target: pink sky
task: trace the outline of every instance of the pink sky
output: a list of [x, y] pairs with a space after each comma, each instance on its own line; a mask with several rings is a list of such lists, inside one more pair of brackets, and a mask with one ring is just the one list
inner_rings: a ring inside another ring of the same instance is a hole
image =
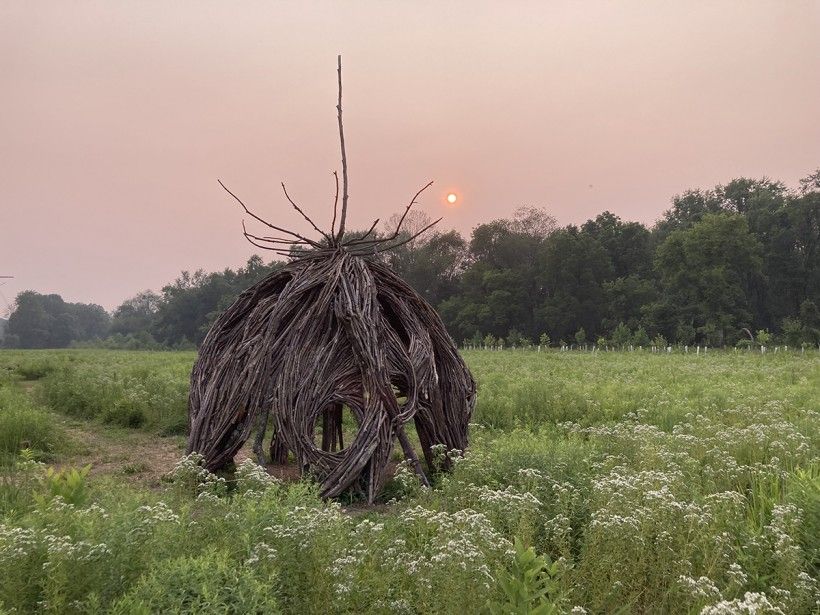
[[[467, 235], [476, 224], [509, 214], [520, 205], [545, 207], [562, 223], [580, 223], [607, 208], [626, 219], [652, 223], [669, 205], [671, 196], [688, 188], [707, 187], [741, 176], [778, 178], [793, 186], [820, 164], [820, 5], [816, 2], [450, 2], [35, 2], [6, 0], [0, 4], [0, 273], [17, 277], [0, 288], [8, 300], [23, 289], [60, 293], [67, 300], [99, 303], [110, 309], [143, 288], [158, 289], [184, 269], [212, 270], [241, 265], [255, 250], [240, 236], [241, 213], [217, 185], [218, 176], [262, 214], [302, 232], [309, 229], [287, 205], [278, 186], [281, 180], [309, 213], [329, 224], [333, 190], [331, 171], [339, 167], [335, 109], [335, 57], [343, 53], [346, 133], [351, 181], [349, 227], [363, 227], [375, 217], [388, 218], [429, 178], [437, 181], [421, 208]], [[447, 207], [443, 197], [451, 187], [463, 195], [458, 207]]]

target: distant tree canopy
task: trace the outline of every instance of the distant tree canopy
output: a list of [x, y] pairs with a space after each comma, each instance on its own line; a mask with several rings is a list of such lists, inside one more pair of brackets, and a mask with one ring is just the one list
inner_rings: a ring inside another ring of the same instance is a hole
[[[801, 181], [799, 190], [789, 191], [781, 182], [740, 178], [710, 190], [690, 190], [673, 198], [672, 205], [652, 228], [622, 220], [608, 210], [579, 226], [558, 227], [553, 217], [540, 208], [519, 208], [510, 219], [497, 219], [475, 227], [468, 241], [455, 231], [431, 231], [382, 255], [395, 271], [437, 308], [456, 341], [483, 345], [491, 341], [512, 345], [604, 342], [614, 345], [665, 343], [732, 345], [749, 336], [742, 330], [770, 332], [791, 345], [820, 342], [820, 170]], [[66, 303], [58, 296], [24, 292], [19, 295], [6, 332], [5, 344], [23, 347], [52, 347], [88, 343], [127, 348], [192, 347], [200, 343], [213, 321], [244, 289], [283, 265], [279, 262], [266, 263], [254, 255], [243, 268], [212, 273], [184, 272], [158, 294], [144, 290], [118, 307], [111, 318], [98, 306]], [[412, 212], [400, 243], [431, 222], [423, 213]]]
[[107, 335], [111, 319], [107, 312], [99, 305], [66, 302], [57, 294], [44, 295], [31, 291], [24, 291], [17, 296], [14, 310], [9, 318], [4, 343], [8, 346], [27, 348], [50, 348], [65, 347], [76, 341], [98, 339]]
[[815, 343], [813, 318], [797, 316], [805, 308], [810, 313], [820, 301], [820, 170], [801, 182], [801, 189], [791, 194], [782, 183], [767, 180], [738, 179], [710, 190], [694, 190], [675, 197], [671, 207], [651, 230], [636, 222], [626, 222], [607, 211], [579, 227], [548, 228], [546, 233], [528, 231], [536, 225], [515, 228], [513, 221], [494, 221], [475, 228], [462, 261], [465, 265], [456, 292], [438, 305], [452, 333], [462, 340], [509, 339], [509, 331], [535, 341], [544, 333], [553, 341], [577, 342], [579, 338], [609, 341], [616, 346], [648, 339], [717, 345], [736, 344], [744, 328], [790, 334], [791, 343]]

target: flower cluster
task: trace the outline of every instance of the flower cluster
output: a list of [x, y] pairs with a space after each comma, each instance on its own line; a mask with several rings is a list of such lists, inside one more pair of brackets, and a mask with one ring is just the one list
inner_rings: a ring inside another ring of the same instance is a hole
[[133, 540], [142, 540], [153, 532], [158, 525], [163, 524], [169, 524], [180, 525], [180, 516], [172, 511], [165, 503], [161, 501], [154, 505], [144, 505], [137, 508], [135, 512], [135, 522], [133, 527], [128, 533], [129, 538]]
[[85, 562], [95, 562], [113, 553], [105, 543], [94, 544], [86, 541], [73, 541], [70, 536], [58, 536], [45, 533], [40, 536], [48, 558], [42, 565], [44, 571], [51, 569], [61, 560], [74, 563]]
[[[485, 515], [471, 510], [461, 510], [451, 513], [431, 510], [418, 506], [400, 512], [392, 527], [369, 520], [360, 521], [352, 530], [352, 545], [332, 563], [331, 572], [336, 581], [336, 595], [353, 606], [373, 594], [373, 579], [392, 578], [390, 585], [380, 588], [386, 601], [408, 599], [420, 592], [435, 594], [443, 591], [441, 583], [454, 582], [489, 591], [494, 583], [494, 571], [514, 554], [512, 544], [500, 534]], [[363, 593], [364, 582], [372, 587]]]
[[786, 615], [786, 613], [777, 603], [773, 603], [765, 593], [750, 592], [746, 592], [743, 598], [731, 600], [721, 600], [714, 604], [705, 607], [701, 610], [700, 615]]
[[250, 459], [246, 459], [236, 468], [235, 479], [236, 483], [235, 488], [237, 494], [241, 494], [249, 497], [255, 495], [264, 493], [270, 489], [280, 485], [281, 481], [267, 473], [265, 469]]
[[165, 478], [182, 492], [196, 495], [199, 500], [213, 502], [227, 493], [227, 483], [225, 479], [210, 472], [203, 466], [204, 458], [201, 454], [194, 452], [181, 458]]

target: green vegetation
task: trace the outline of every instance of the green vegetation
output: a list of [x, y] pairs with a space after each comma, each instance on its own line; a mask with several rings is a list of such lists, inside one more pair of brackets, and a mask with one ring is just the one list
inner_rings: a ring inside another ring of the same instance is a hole
[[51, 415], [35, 405], [23, 392], [0, 385], [0, 465], [5, 465], [24, 448], [33, 449], [40, 457], [46, 457], [56, 450], [58, 444], [59, 430], [54, 427]]
[[126, 427], [143, 427], [167, 435], [184, 433], [187, 422], [188, 377], [195, 358], [195, 353], [137, 353], [121, 351], [3, 351], [0, 355], [0, 373], [5, 372], [10, 379], [36, 381], [35, 399], [51, 409], [76, 418], [91, 419]]
[[[690, 190], [672, 198], [672, 205], [651, 229], [605, 211], [582, 225], [560, 228], [545, 210], [521, 207], [510, 219], [497, 219], [477, 226], [468, 239], [453, 231], [428, 233], [382, 255], [389, 265], [438, 310], [454, 339], [467, 346], [528, 347], [534, 343], [648, 347], [656, 342], [717, 347], [748, 344], [754, 331], [757, 344], [820, 345], [820, 169], [791, 191], [777, 181], [739, 178], [709, 190]], [[267, 264], [255, 255], [241, 269], [210, 273], [185, 271], [159, 294], [144, 290], [118, 307], [110, 319], [99, 307], [65, 303], [57, 296], [26, 292], [19, 295], [6, 332], [5, 347], [33, 348], [84, 345], [117, 349], [187, 349], [201, 342], [214, 319], [240, 292], [281, 266], [281, 261]], [[431, 222], [420, 212], [411, 212], [406, 227], [410, 234]], [[387, 224], [392, 231], [397, 218]]]
[[15, 366], [27, 373], [28, 367], [27, 360], [16, 366], [0, 361], [0, 466], [6, 466], [16, 457], [21, 449], [29, 449], [40, 458], [48, 458], [58, 449], [62, 435], [60, 431], [53, 423], [53, 416], [37, 404], [19, 388], [13, 385], [15, 378]]
[[[455, 458], [453, 473], [438, 476], [434, 489], [423, 489], [405, 464], [399, 464], [385, 503], [373, 509], [321, 501], [310, 482], [279, 482], [250, 462], [241, 463], [233, 476], [216, 476], [203, 470], [194, 455], [170, 467], [163, 488], [146, 489], [130, 482], [127, 472], [85, 473], [85, 459], [69, 449], [52, 449], [61, 469], [50, 471], [27, 450], [0, 474], [0, 612], [102, 613], [303, 612], [510, 613], [657, 612], [680, 613], [814, 613], [820, 600], [820, 415], [820, 358], [816, 351], [767, 353], [542, 352], [517, 350], [465, 352], [480, 388], [468, 456]], [[170, 424], [184, 424], [187, 379], [193, 353], [82, 351], [0, 353], [0, 391], [46, 418], [81, 417], [87, 430], [103, 429], [103, 422], [132, 426], [157, 436]], [[39, 378], [28, 394], [20, 384], [34, 374]], [[18, 441], [34, 442], [25, 426]], [[136, 407], [145, 419], [128, 421]]]
[[4, 344], [11, 347], [32, 348], [56, 348], [65, 347], [75, 340], [92, 339], [101, 337], [107, 334], [111, 318], [101, 306], [92, 304], [67, 303], [58, 294], [44, 295], [30, 290], [19, 293], [15, 300], [15, 309], [4, 329]]

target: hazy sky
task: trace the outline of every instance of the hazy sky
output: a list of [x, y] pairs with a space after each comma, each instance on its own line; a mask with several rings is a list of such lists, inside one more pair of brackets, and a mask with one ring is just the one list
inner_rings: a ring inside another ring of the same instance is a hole
[[[421, 208], [467, 235], [477, 223], [509, 215], [518, 205], [545, 206], [562, 224], [579, 223], [607, 208], [625, 219], [654, 222], [677, 192], [746, 176], [771, 176], [793, 185], [820, 164], [820, 2], [785, 2], [455, 2], [37, 2], [0, 1], [0, 273], [17, 277], [0, 288], [9, 301], [23, 289], [60, 293], [68, 300], [97, 302], [110, 309], [143, 288], [158, 289], [184, 269], [218, 269], [240, 265], [256, 250], [240, 236], [241, 213], [215, 182], [218, 176], [262, 214], [303, 232], [309, 229], [285, 203], [278, 184], [281, 180], [309, 213], [329, 224], [333, 190], [331, 171], [339, 166], [335, 109], [337, 52], [344, 55], [345, 123], [351, 181], [350, 221], [357, 228], [397, 211], [422, 184], [436, 179]], [[447, 207], [443, 197], [450, 188], [462, 194], [457, 207]]]

